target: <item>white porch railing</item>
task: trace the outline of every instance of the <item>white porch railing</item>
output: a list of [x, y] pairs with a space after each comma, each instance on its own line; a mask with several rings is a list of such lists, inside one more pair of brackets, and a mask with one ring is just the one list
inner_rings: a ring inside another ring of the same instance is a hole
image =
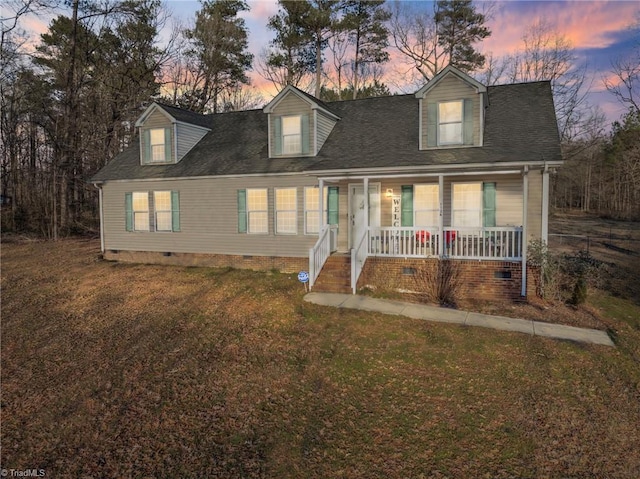
[[507, 260], [514, 261], [522, 259], [522, 227], [455, 228], [445, 227], [441, 235], [439, 228], [419, 227], [383, 227], [368, 229], [368, 253], [372, 256], [401, 257], [439, 257], [442, 252], [443, 257], [462, 259], [476, 259]]
[[315, 245], [309, 250], [309, 289], [311, 289], [330, 254], [336, 249], [336, 238], [337, 226], [326, 225], [320, 230], [319, 238]]
[[351, 249], [351, 285], [353, 294], [356, 294], [356, 289], [357, 283], [368, 255], [368, 243], [369, 233], [365, 229], [359, 241], [356, 242], [355, 247]]

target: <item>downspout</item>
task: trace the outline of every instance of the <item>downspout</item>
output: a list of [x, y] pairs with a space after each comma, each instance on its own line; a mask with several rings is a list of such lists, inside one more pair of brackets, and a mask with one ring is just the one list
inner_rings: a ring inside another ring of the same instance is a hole
[[99, 194], [99, 209], [100, 231], [101, 253], [105, 252], [104, 229], [103, 205], [103, 192], [102, 187], [95, 183], [94, 182], [94, 187], [98, 188]]
[[546, 244], [548, 243], [548, 227], [549, 205], [549, 173], [547, 164], [545, 162], [542, 174], [543, 175], [542, 182], [542, 214], [541, 237], [542, 241]]
[[439, 224], [439, 234], [438, 255], [441, 260], [444, 255], [444, 177], [441, 173], [439, 176], [439, 203], [440, 207]]
[[523, 173], [523, 216], [522, 239], [522, 275], [521, 296], [526, 298], [527, 288], [527, 237], [528, 239], [527, 230], [528, 202], [528, 173], [529, 169], [527, 165], [525, 165]]

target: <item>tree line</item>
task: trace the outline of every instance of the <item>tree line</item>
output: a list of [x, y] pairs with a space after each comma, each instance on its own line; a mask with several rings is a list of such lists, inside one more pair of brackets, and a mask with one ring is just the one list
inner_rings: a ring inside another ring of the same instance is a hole
[[[291, 84], [327, 101], [354, 99], [416, 90], [450, 63], [486, 84], [541, 80], [551, 80], [565, 157], [579, 174], [557, 173], [552, 204], [559, 208], [573, 207], [628, 216], [638, 214], [639, 195], [638, 160], [638, 60], [617, 59], [618, 81], [611, 81], [608, 88], [630, 111], [606, 134], [601, 113], [587, 105], [586, 67], [580, 64], [569, 41], [542, 19], [534, 21], [524, 32], [520, 51], [501, 58], [481, 53], [481, 42], [492, 34], [489, 25], [495, 4], [465, 0], [440, 0], [432, 3], [390, 2], [383, 0], [278, 0], [278, 11], [265, 21], [274, 38], [256, 56], [248, 50], [249, 32], [243, 17], [252, 5], [243, 0], [202, 0], [199, 10], [187, 25], [177, 24], [161, 0], [9, 0], [2, 20], [0, 90], [0, 179], [3, 231], [16, 231], [52, 238], [97, 230], [97, 192], [87, 180], [135, 139], [135, 121], [153, 100], [206, 114], [263, 107], [266, 102], [250, 81], [251, 69], [279, 89]], [[27, 15], [61, 12], [38, 39], [29, 38], [19, 27]], [[393, 51], [399, 60], [389, 62]]]

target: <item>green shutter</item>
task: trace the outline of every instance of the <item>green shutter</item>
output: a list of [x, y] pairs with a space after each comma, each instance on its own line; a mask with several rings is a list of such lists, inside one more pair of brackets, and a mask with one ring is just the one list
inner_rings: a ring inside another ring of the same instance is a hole
[[125, 215], [126, 231], [133, 231], [133, 218], [132, 197], [132, 193], [128, 192], [130, 193], [125, 193]]
[[173, 152], [172, 143], [173, 145], [172, 138], [172, 127], [167, 127], [164, 134], [165, 144], [165, 162], [169, 163], [173, 162], [172, 157], [172, 150]]
[[150, 134], [150, 129], [143, 129], [142, 132], [143, 149], [143, 153], [142, 164], [151, 162], [151, 157]]
[[247, 205], [246, 190], [242, 189], [237, 191], [238, 215], [238, 233], [247, 233]]
[[273, 144], [274, 148], [273, 155], [282, 155], [282, 121], [281, 117], [273, 117], [274, 125], [274, 142]]
[[496, 183], [483, 183], [483, 227], [496, 227]]
[[339, 191], [338, 187], [332, 186], [328, 188], [328, 199], [327, 222], [330, 225], [335, 225], [339, 224]]
[[171, 191], [171, 198], [172, 220], [172, 231], [176, 232], [180, 231], [180, 208], [179, 191]]
[[413, 226], [413, 185], [403, 185], [401, 188], [401, 226], [405, 226], [409, 227]]
[[473, 100], [469, 99], [464, 99], [463, 120], [463, 142], [465, 145], [469, 145], [473, 144]]
[[437, 146], [437, 128], [438, 124], [437, 115], [437, 103], [433, 102], [427, 102], [427, 117], [426, 121], [427, 135], [427, 147], [433, 147]]
[[301, 115], [301, 140], [302, 154], [309, 154], [310, 150], [310, 122], [309, 115]]

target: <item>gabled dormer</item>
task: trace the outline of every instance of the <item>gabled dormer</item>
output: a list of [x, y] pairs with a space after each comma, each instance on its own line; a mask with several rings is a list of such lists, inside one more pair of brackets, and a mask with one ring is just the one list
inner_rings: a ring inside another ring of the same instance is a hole
[[166, 105], [152, 103], [134, 125], [139, 129], [140, 147], [140, 160], [142, 165], [161, 165], [178, 163], [209, 131], [207, 117], [202, 115]]
[[282, 90], [263, 110], [268, 116], [269, 142], [269, 157], [288, 157], [315, 156], [319, 152], [334, 126], [340, 118], [329, 110], [323, 103], [314, 97], [290, 85]]
[[471, 77], [452, 66], [447, 66], [414, 95], [419, 99], [420, 149], [433, 149], [483, 146], [484, 112], [487, 103], [486, 87]]

